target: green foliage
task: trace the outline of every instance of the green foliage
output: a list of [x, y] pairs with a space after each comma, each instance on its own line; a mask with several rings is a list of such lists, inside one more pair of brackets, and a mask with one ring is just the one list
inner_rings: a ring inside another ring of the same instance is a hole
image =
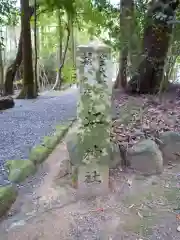
[[[56, 70], [59, 66], [57, 59], [59, 48], [59, 24], [57, 16], [57, 10], [61, 12], [61, 30], [63, 34], [63, 50], [64, 52], [67, 34], [67, 28], [69, 23], [69, 19], [72, 19], [73, 28], [76, 33], [76, 44], [86, 44], [90, 38], [95, 36], [103, 40], [107, 44], [111, 46], [116, 56], [119, 55], [119, 51], [122, 49], [123, 43], [122, 29], [120, 29], [120, 10], [119, 5], [112, 5], [109, 0], [37, 0], [38, 8], [37, 12], [38, 18], [38, 25], [40, 48], [39, 53], [42, 63], [45, 67], [46, 73], [47, 71], [56, 73]], [[130, 54], [131, 60], [134, 64], [133, 69], [138, 65], [137, 59], [141, 52], [144, 28], [149, 0], [134, 0], [134, 10], [133, 21], [134, 23], [130, 41]], [[0, 25], [16, 25], [18, 21], [18, 10], [14, 7], [16, 0], [0, 0]], [[176, 24], [173, 33], [170, 55], [167, 61], [171, 61], [173, 56], [173, 62], [179, 62], [180, 32], [180, 24]], [[75, 70], [71, 61], [68, 59], [72, 57], [72, 50], [69, 45], [64, 67], [62, 69], [62, 75], [65, 82], [74, 82]], [[180, 12], [178, 9], [177, 16], [177, 20], [180, 20]], [[168, 64], [168, 69], [169, 69], [175, 66], [172, 64]], [[34, 0], [30, 0], [31, 5], [34, 5]], [[32, 17], [31, 21], [35, 20]]]
[[[0, 26], [10, 25], [8, 24], [12, 23], [10, 24], [16, 24], [17, 22], [17, 10], [15, 6], [14, 8], [16, 1], [17, 0], [1, 0], [0, 3]], [[0, 48], [4, 47], [3, 40], [4, 40], [1, 36], [0, 41]]]
[[64, 66], [62, 71], [63, 79], [65, 83], [75, 83], [76, 81], [76, 70], [72, 63], [73, 62], [67, 61]]
[[14, 6], [16, 2], [15, 0], [1, 0], [0, 3], [0, 25], [4, 25], [7, 24], [7, 23], [10, 19], [11, 18], [13, 13], [15, 13], [16, 9]]

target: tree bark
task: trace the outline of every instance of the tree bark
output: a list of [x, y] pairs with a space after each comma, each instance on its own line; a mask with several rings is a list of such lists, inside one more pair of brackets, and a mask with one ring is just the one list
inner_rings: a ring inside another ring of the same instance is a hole
[[121, 88], [125, 89], [127, 85], [127, 62], [128, 52], [128, 48], [126, 47], [127, 48], [123, 48], [123, 50], [121, 52], [120, 56], [119, 69], [118, 73], [114, 86], [115, 89], [119, 89]]
[[28, 12], [29, 14], [29, 0], [21, 0], [21, 19], [22, 39], [22, 45], [23, 65], [23, 88], [18, 98], [26, 98], [30, 99], [38, 97], [37, 96], [37, 95], [34, 82], [33, 65], [32, 60], [32, 52], [31, 33], [30, 18]]
[[4, 67], [2, 53], [2, 45], [0, 41], [0, 95], [3, 95], [4, 89]]
[[[58, 9], [57, 11], [58, 27], [59, 43], [58, 55], [57, 59], [58, 63], [58, 67], [59, 69], [59, 65], [60, 67], [63, 61], [63, 30], [62, 19], [63, 13], [62, 15], [61, 9]], [[57, 73], [56, 75], [56, 79], [55, 84], [57, 85], [54, 85], [54, 90], [59, 90], [61, 89], [62, 81], [62, 73], [61, 68], [60, 68]]]
[[114, 86], [114, 88], [126, 88], [127, 84], [127, 62], [129, 49], [132, 26], [133, 17], [134, 7], [134, 1], [132, 0], [121, 0], [120, 3], [120, 35], [121, 35], [120, 39], [121, 43], [120, 50], [119, 70], [118, 73]]
[[37, 40], [38, 40], [37, 37], [38, 33], [37, 24], [37, 16], [36, 12], [37, 8], [37, 0], [34, 0], [34, 13], [35, 11], [34, 18], [34, 56], [35, 54], [34, 59], [34, 73], [35, 89], [36, 93], [38, 93], [38, 73], [37, 75], [38, 70], [37, 66], [38, 60], [38, 56], [39, 52]]
[[[13, 93], [13, 83], [16, 73], [20, 66], [21, 65], [23, 56], [22, 55], [22, 29], [21, 31], [18, 46], [16, 57], [14, 61], [8, 68], [6, 72], [5, 81], [4, 91], [4, 95], [12, 95]], [[28, 12], [27, 14], [29, 19], [30, 19], [34, 12], [34, 7], [29, 7]]]
[[139, 65], [137, 71], [128, 84], [128, 91], [135, 93], [144, 93], [142, 94], [150, 93], [152, 94], [157, 92], [161, 83], [163, 76], [165, 63], [168, 50], [172, 32], [172, 24], [167, 24], [170, 19], [174, 17], [179, 1], [173, 2], [173, 4], [171, 0], [162, 1], [164, 0], [159, 0], [158, 2], [154, 2], [151, 6], [147, 14], [147, 22], [144, 30], [143, 49], [142, 54], [144, 58]]
[[67, 32], [67, 36], [65, 45], [64, 49], [64, 53], [62, 57], [62, 61], [58, 69], [58, 70], [55, 83], [52, 89], [55, 90], [60, 90], [62, 83], [62, 78], [60, 78], [62, 74], [62, 71], [65, 61], [68, 48], [70, 36], [70, 32], [69, 21], [68, 19], [67, 29], [66, 27]]

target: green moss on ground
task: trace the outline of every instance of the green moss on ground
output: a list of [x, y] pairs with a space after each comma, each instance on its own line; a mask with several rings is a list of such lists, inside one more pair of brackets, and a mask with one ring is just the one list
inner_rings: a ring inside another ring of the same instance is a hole
[[1, 186], [0, 189], [0, 217], [4, 216], [11, 207], [12, 205], [15, 201], [17, 196], [17, 192], [15, 188], [13, 186], [9, 185], [7, 186]]
[[[54, 135], [49, 137], [44, 137], [44, 139], [41, 145], [38, 145], [32, 149], [29, 156], [29, 160], [8, 160], [5, 164], [5, 166], [9, 172], [8, 177], [9, 180], [15, 183], [19, 183], [25, 180], [28, 176], [33, 175], [36, 171], [37, 170], [36, 165], [42, 163], [48, 156], [62, 139], [68, 130], [71, 125], [73, 124], [74, 120], [67, 123], [68, 124], [59, 125], [56, 127], [56, 131]], [[17, 195], [17, 191], [13, 186], [9, 185], [7, 186], [0, 186], [0, 217], [4, 216], [9, 209], [10, 209], [12, 204], [15, 202]]]
[[8, 170], [9, 171], [8, 178], [10, 181], [17, 183], [24, 181], [28, 176], [32, 175], [36, 172], [36, 168], [33, 162], [29, 160], [8, 160], [5, 164], [5, 166]]
[[54, 149], [59, 142], [60, 144], [60, 142], [68, 130], [71, 125], [72, 125], [73, 121], [71, 121], [66, 124], [61, 125], [57, 125], [56, 128], [55, 134], [51, 136], [45, 136], [42, 142], [42, 144], [38, 145], [34, 148], [32, 149], [30, 153], [29, 158], [35, 165], [37, 164], [41, 164], [48, 156]]
[[47, 158], [51, 151], [47, 147], [40, 145], [38, 145], [32, 149], [29, 156], [29, 160], [33, 162], [36, 165], [41, 163]]

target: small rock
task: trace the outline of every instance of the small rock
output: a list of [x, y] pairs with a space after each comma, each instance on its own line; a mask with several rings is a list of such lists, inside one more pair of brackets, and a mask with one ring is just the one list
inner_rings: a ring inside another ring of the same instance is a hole
[[180, 224], [177, 228], [177, 231], [180, 232]]
[[149, 139], [146, 139], [139, 142], [129, 149], [127, 153], [127, 158], [128, 162], [130, 162], [131, 167], [135, 169], [135, 170], [147, 175], [152, 174], [161, 173], [163, 169], [163, 160], [161, 152], [158, 147], [154, 141]]
[[9, 96], [5, 97], [0, 97], [0, 110], [5, 110], [6, 109], [13, 108], [15, 104], [13, 98]]
[[164, 164], [168, 164], [171, 160], [171, 162], [176, 162], [174, 161], [180, 160], [180, 133], [171, 131], [167, 131], [160, 134], [159, 139], [161, 140], [162, 144], [161, 143], [160, 148], [163, 154]]

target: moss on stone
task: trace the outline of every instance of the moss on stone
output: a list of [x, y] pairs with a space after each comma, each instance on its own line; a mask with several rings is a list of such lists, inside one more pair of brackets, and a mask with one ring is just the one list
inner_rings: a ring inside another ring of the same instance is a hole
[[0, 217], [1, 217], [6, 214], [6, 212], [10, 209], [12, 205], [15, 201], [17, 196], [17, 192], [15, 188], [13, 186], [9, 185], [7, 186], [1, 186], [0, 189]]
[[58, 143], [58, 136], [56, 135], [52, 136], [45, 136], [43, 140], [42, 145], [50, 150], [53, 150], [56, 146]]
[[[31, 150], [29, 157], [29, 160], [9, 160], [5, 163], [5, 167], [7, 168], [9, 172], [8, 177], [9, 180], [13, 182], [18, 183], [25, 180], [25, 178], [35, 173], [37, 168], [36, 169], [36, 164], [39, 164], [43, 162], [53, 150], [60, 141], [64, 136], [73, 122], [74, 121], [71, 121], [66, 124], [56, 126], [56, 131], [54, 135], [49, 137], [45, 137], [42, 144], [37, 146]], [[12, 204], [15, 202], [17, 195], [17, 190], [11, 185], [7, 185], [9, 186], [0, 186], [0, 217], [1, 217], [6, 214], [6, 212], [10, 209]]]
[[69, 128], [73, 124], [73, 120], [71, 121], [68, 122], [68, 123], [61, 125], [57, 125], [56, 128], [56, 136], [57, 136], [59, 141], [62, 139], [67, 132]]
[[5, 164], [5, 166], [8, 170], [9, 171], [8, 178], [10, 181], [17, 183], [19, 183], [23, 181], [28, 177], [36, 172], [36, 168], [33, 162], [29, 160], [8, 160]]
[[51, 151], [46, 147], [42, 145], [38, 145], [32, 149], [30, 153], [29, 158], [35, 165], [38, 164], [42, 163], [48, 156], [49, 155]]
[[75, 120], [73, 120], [69, 121], [69, 122], [62, 125], [57, 125], [56, 128], [56, 132], [55, 133], [57, 137], [59, 142], [60, 142], [67, 132], [72, 125], [74, 121]]
[[43, 162], [53, 150], [56, 146], [62, 139], [68, 130], [71, 125], [72, 125], [73, 121], [69, 121], [67, 124], [59, 125], [56, 126], [56, 130], [54, 135], [50, 136], [47, 136], [43, 138], [42, 144], [38, 145], [34, 148], [32, 149], [30, 153], [29, 158], [35, 164], [39, 164]]

